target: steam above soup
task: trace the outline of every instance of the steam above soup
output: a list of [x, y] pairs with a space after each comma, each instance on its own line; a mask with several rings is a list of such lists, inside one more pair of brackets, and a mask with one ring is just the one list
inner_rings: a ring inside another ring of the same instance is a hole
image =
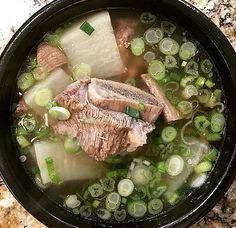
[[46, 34], [35, 49], [29, 54], [17, 78], [17, 84], [20, 91], [20, 100], [14, 114], [15, 120], [15, 135], [20, 148], [21, 158], [27, 170], [41, 189], [52, 198], [74, 213], [86, 218], [93, 218], [117, 222], [156, 215], [184, 199], [190, 191], [204, 184], [218, 156], [218, 147], [225, 127], [224, 107], [218, 75], [212, 61], [200, 44], [194, 40], [192, 36], [181, 27], [161, 16], [146, 12], [119, 10], [111, 10], [94, 13], [70, 22], [53, 31]]

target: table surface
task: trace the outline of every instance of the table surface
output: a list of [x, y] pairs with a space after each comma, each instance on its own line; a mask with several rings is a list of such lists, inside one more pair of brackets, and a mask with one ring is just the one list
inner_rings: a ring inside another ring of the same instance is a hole
[[[52, 1], [50, 0], [9, 0], [5, 1], [1, 1], [0, 6], [0, 54], [4, 47], [14, 33], [25, 20], [42, 7]], [[236, 0], [187, 0], [202, 11], [220, 28], [230, 41], [236, 51]], [[17, 227], [43, 228], [45, 226], [38, 221], [22, 208], [7, 189], [0, 179], [0, 228]], [[236, 228], [236, 180], [234, 182], [228, 191], [219, 203], [202, 219], [192, 226], [193, 228], [202, 227], [202, 228], [209, 227], [215, 228], [228, 227], [226, 228], [232, 227]]]

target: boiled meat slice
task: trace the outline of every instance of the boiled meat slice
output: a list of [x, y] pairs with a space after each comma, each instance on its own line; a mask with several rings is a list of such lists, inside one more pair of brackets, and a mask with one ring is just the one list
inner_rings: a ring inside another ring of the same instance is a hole
[[40, 73], [41, 67], [43, 67], [49, 72], [50, 72], [56, 68], [61, 66], [67, 63], [67, 58], [63, 52], [58, 48], [45, 43], [42, 43], [38, 46], [37, 51], [37, 65], [40, 66], [36, 69], [36, 73]]
[[51, 124], [51, 126], [55, 132], [61, 135], [68, 135], [79, 139], [82, 149], [92, 157], [98, 160], [104, 160], [110, 154], [114, 154], [121, 153], [125, 151], [132, 152], [138, 147], [146, 143], [148, 133], [154, 129], [154, 125], [140, 120], [136, 120], [125, 114], [124, 113], [101, 109], [90, 103], [88, 99], [88, 86], [90, 82], [89, 80], [81, 80], [72, 84], [63, 92], [56, 97], [56, 100], [60, 106], [67, 108], [71, 114], [71, 118], [65, 121], [57, 121]]
[[[88, 97], [90, 102], [96, 106], [101, 108], [115, 111], [124, 113], [127, 106], [129, 106], [140, 111], [141, 119], [147, 122], [153, 123], [156, 121], [162, 110], [163, 106], [162, 104], [158, 102], [156, 98], [150, 94], [130, 85], [109, 80], [104, 80], [93, 78], [88, 86]], [[140, 110], [139, 104], [141, 103], [144, 104], [144, 110]]]
[[168, 122], [170, 122], [182, 119], [183, 117], [179, 112], [169, 101], [166, 97], [161, 87], [154, 81], [149, 74], [142, 74], [141, 77], [149, 89], [152, 95], [153, 94], [156, 98], [156, 99], [164, 105], [163, 109], [165, 120]]
[[[109, 13], [106, 11], [102, 11], [88, 16], [80, 20], [65, 31], [61, 38], [60, 43], [63, 50], [66, 54], [69, 60], [69, 64], [73, 67], [82, 63], [90, 64], [92, 71], [92, 77], [102, 78], [109, 77], [116, 75], [121, 74], [126, 70], [121, 59], [114, 34]], [[85, 21], [89, 23], [94, 29], [91, 35], [86, 34], [85, 32], [80, 29], [80, 27]]]

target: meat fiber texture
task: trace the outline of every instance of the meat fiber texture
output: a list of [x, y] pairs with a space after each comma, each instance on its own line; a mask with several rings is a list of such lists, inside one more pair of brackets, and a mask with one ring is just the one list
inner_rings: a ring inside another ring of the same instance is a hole
[[105, 160], [109, 154], [114, 154], [121, 153], [125, 151], [132, 152], [138, 147], [146, 143], [147, 138], [147, 134], [151, 132], [155, 127], [150, 123], [132, 118], [124, 113], [101, 109], [95, 106], [88, 101], [88, 88], [89, 80], [85, 80], [81, 81], [78, 81], [72, 84], [63, 92], [55, 98], [59, 105], [69, 109], [71, 114], [71, 118], [65, 121], [58, 121], [52, 124], [52, 127], [57, 134], [64, 135], [68, 135], [79, 139], [82, 149], [92, 157], [98, 160]]
[[60, 68], [56, 68], [58, 69], [53, 70], [46, 79], [43, 80], [36, 83], [31, 89], [24, 93], [23, 98], [26, 104], [27, 105], [35, 112], [40, 115], [43, 115], [41, 114], [45, 113], [45, 108], [42, 107], [37, 105], [34, 100], [35, 95], [38, 90], [43, 88], [47, 88], [51, 90], [53, 94], [53, 96], [55, 96], [62, 92], [72, 81], [70, 77]]
[[43, 184], [47, 184], [52, 182], [49, 177], [48, 172], [47, 165], [45, 160], [49, 157], [53, 158], [56, 173], [60, 178], [63, 182], [64, 181], [85, 180], [98, 178], [102, 176], [105, 168], [104, 164], [96, 162], [95, 160], [91, 158], [85, 153], [81, 152], [75, 155], [67, 153], [64, 149], [64, 146], [62, 142], [57, 142], [39, 141], [34, 143], [34, 147], [36, 158], [37, 163], [40, 170], [40, 174], [42, 179]]
[[[124, 113], [127, 106], [129, 106], [140, 111], [141, 119], [147, 122], [154, 123], [157, 119], [163, 109], [163, 105], [157, 101], [155, 97], [150, 94], [145, 92], [138, 88], [125, 84], [113, 81], [108, 80], [94, 79], [91, 79], [91, 82], [88, 87], [88, 93], [89, 101], [96, 106], [104, 109], [111, 110]], [[144, 109], [140, 110], [140, 104], [144, 105]]]
[[153, 94], [154, 98], [155, 96], [157, 100], [163, 104], [163, 111], [165, 119], [168, 122], [170, 122], [182, 119], [183, 117], [179, 112], [169, 101], [166, 97], [162, 89], [158, 84], [158, 83], [154, 81], [149, 74], [142, 74], [141, 77], [149, 89], [151, 94]]
[[[125, 68], [121, 59], [119, 51], [117, 45], [109, 13], [106, 11], [100, 11], [102, 12], [95, 13], [80, 20], [73, 25], [65, 31], [61, 38], [60, 43], [63, 50], [66, 54], [69, 60], [70, 67], [73, 67], [82, 63], [90, 64], [92, 71], [92, 77], [105, 78], [124, 73]], [[86, 34], [85, 32], [80, 29], [80, 26], [86, 21], [95, 29], [91, 35]]]

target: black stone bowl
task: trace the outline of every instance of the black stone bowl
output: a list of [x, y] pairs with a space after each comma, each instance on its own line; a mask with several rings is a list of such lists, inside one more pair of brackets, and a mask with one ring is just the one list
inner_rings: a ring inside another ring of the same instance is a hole
[[[1, 174], [7, 186], [20, 203], [34, 216], [46, 225], [50, 227], [141, 227], [185, 227], [195, 222], [207, 213], [218, 201], [224, 194], [231, 184], [235, 176], [236, 158], [236, 152], [235, 148], [236, 138], [236, 56], [234, 51], [227, 39], [215, 25], [203, 14], [191, 5], [181, 0], [85, 0], [81, 1], [75, 0], [59, 0], [53, 2], [42, 9], [30, 18], [16, 33], [7, 46], [2, 54], [0, 61], [0, 164]], [[210, 174], [208, 182], [188, 196], [187, 199], [158, 216], [154, 216], [153, 218], [137, 220], [120, 224], [113, 224], [91, 220], [84, 219], [67, 211], [51, 200], [38, 189], [27, 174], [19, 160], [17, 153], [17, 146], [11, 130], [12, 122], [12, 106], [15, 101], [15, 94], [17, 93], [16, 80], [16, 76], [25, 58], [29, 52], [46, 32], [56, 27], [68, 19], [82, 14], [88, 12], [105, 8], [132, 8], [155, 12], [167, 17], [189, 30], [208, 52], [212, 58], [218, 70], [221, 77], [226, 98], [227, 112], [227, 121], [226, 132], [221, 144], [221, 153], [213, 172]]]

